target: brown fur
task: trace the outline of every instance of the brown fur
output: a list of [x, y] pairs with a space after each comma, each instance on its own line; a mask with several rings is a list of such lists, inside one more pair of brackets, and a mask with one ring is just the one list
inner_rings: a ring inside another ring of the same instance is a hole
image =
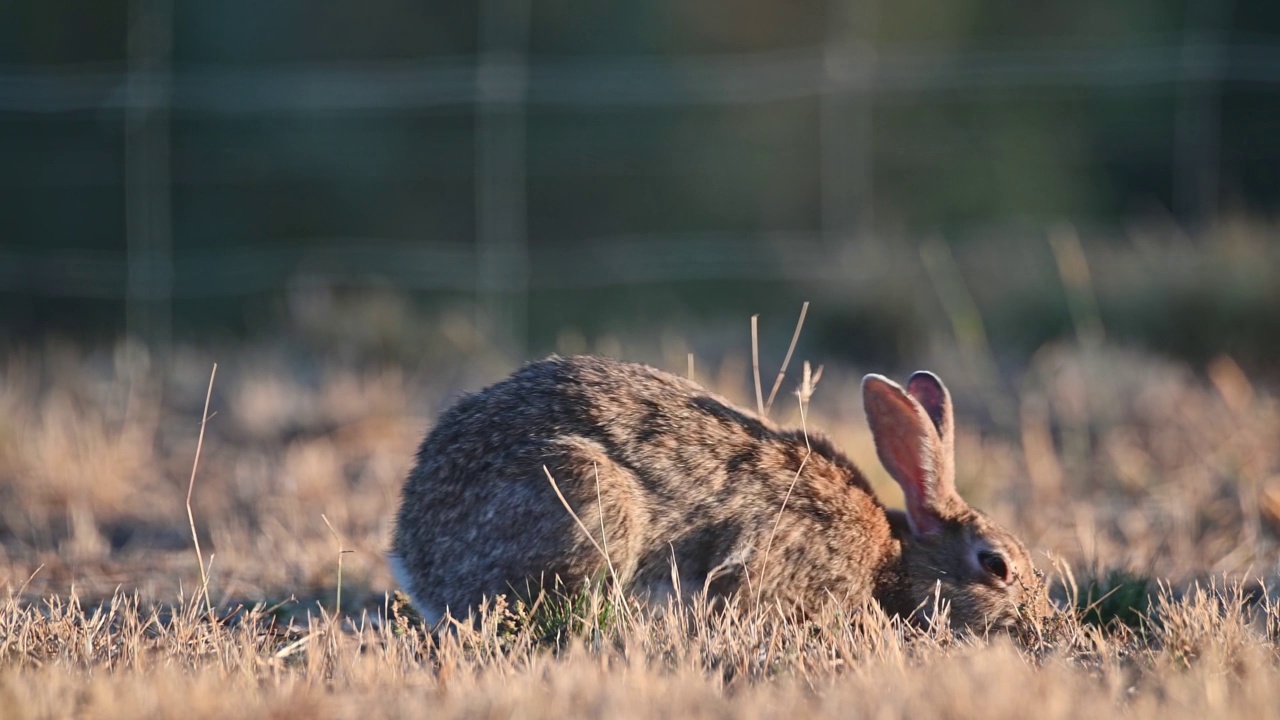
[[[671, 591], [673, 560], [683, 593], [707, 590], [716, 597], [744, 589], [767, 600], [811, 606], [832, 599], [854, 604], [875, 599], [889, 612], [907, 616], [932, 603], [936, 591], [950, 603], [953, 625], [1007, 625], [1019, 616], [1019, 607], [1043, 603], [1043, 592], [1026, 551], [1018, 541], [944, 488], [939, 532], [916, 534], [906, 516], [886, 512], [860, 471], [822, 435], [780, 428], [680, 377], [645, 366], [596, 357], [553, 357], [526, 365], [505, 380], [456, 402], [423, 441], [404, 489], [391, 552], [407, 590], [430, 614], [451, 611], [455, 616], [500, 593], [536, 593], [540, 581], [558, 577], [570, 583], [609, 575], [608, 563], [561, 504], [545, 474], [549, 472], [596, 543], [607, 549], [613, 574], [633, 595], [658, 598]], [[972, 558], [978, 546], [1003, 552], [1013, 573], [1009, 583], [995, 583]], [[895, 433], [919, 430], [898, 417]], [[919, 412], [927, 429], [933, 412]]]

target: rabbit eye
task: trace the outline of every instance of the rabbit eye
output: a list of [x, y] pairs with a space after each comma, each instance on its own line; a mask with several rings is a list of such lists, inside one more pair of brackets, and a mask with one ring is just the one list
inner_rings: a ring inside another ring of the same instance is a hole
[[983, 551], [978, 554], [979, 562], [984, 570], [993, 577], [1002, 581], [1007, 581], [1009, 576], [1008, 567], [1006, 561], [999, 553], [990, 551]]

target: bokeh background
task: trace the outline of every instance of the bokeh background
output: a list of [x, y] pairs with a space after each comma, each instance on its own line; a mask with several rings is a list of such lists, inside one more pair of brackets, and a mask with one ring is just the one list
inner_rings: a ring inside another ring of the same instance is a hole
[[[450, 307], [488, 342], [520, 355], [551, 350], [565, 332], [645, 335], [677, 327], [708, 328], [813, 299], [809, 342], [850, 359], [903, 363], [921, 352], [931, 331], [950, 332], [951, 290], [970, 296], [998, 353], [1023, 357], [1072, 327], [1071, 300], [1061, 281], [1062, 255], [1080, 247], [1093, 273], [1093, 304], [1108, 333], [1197, 361], [1228, 348], [1250, 363], [1273, 356], [1280, 333], [1272, 219], [1280, 189], [1280, 10], [1265, 2], [1130, 0], [1045, 8], [979, 0], [903, 4], [860, 0], [649, 2], [590, 6], [553, 0], [411, 3], [394, 0], [318, 8], [312, 3], [15, 0], [0, 8], [0, 339], [8, 341], [54, 330], [103, 339], [127, 332], [158, 346], [213, 334], [267, 335], [327, 313], [329, 299], [381, 294], [433, 316]], [[411, 332], [391, 326], [385, 341], [411, 345]], [[765, 326], [786, 342], [786, 320]]]
[[14, 579], [44, 566], [32, 589], [167, 583], [193, 574], [185, 496], [211, 364], [220, 363], [193, 514], [228, 595], [332, 589], [332, 525], [351, 549], [346, 580], [374, 596], [391, 585], [379, 556], [412, 448], [445, 402], [545, 352], [601, 352], [687, 372], [752, 406], [750, 316], [759, 314], [760, 365], [767, 393], [788, 346], [803, 301], [811, 303], [775, 416], [796, 420], [793, 391], [801, 360], [826, 367], [814, 414], [892, 499], [894, 490], [877, 468], [857, 403], [857, 377], [932, 367], [953, 387], [962, 421], [961, 489], [1029, 539], [1075, 563], [1181, 577], [1212, 571], [1275, 573], [1280, 522], [1280, 412], [1270, 389], [1280, 378], [1280, 5], [1252, 0], [1087, 0], [1075, 3], [706, 0], [584, 4], [550, 0], [349, 3], [138, 0], [10, 0], [0, 4], [0, 566]]

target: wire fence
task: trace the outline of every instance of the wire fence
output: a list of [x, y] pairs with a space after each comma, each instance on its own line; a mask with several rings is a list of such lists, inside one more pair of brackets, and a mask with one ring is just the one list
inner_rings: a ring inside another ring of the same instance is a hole
[[943, 52], [878, 50], [845, 45], [764, 54], [676, 58], [612, 58], [583, 61], [505, 57], [458, 57], [356, 66], [237, 69], [105, 71], [0, 67], [0, 111], [40, 113], [163, 107], [173, 110], [234, 115], [325, 111], [454, 108], [516, 103], [538, 107], [584, 109], [641, 106], [683, 106], [757, 104], [827, 95], [855, 97], [871, 93], [877, 102], [892, 102], [895, 96], [938, 90], [954, 91], [1072, 86], [1121, 87], [1200, 83], [1280, 84], [1280, 45], [1170, 42], [1142, 47]]
[[[175, 298], [198, 298], [271, 289], [301, 269], [329, 276], [386, 278], [405, 288], [475, 293], [481, 326], [518, 344], [524, 336], [526, 295], [531, 290], [706, 279], [829, 279], [848, 268], [777, 257], [767, 264], [743, 246], [774, 247], [790, 238], [811, 244], [867, 226], [870, 207], [869, 109], [923, 93], [1044, 88], [1214, 87], [1227, 83], [1280, 85], [1280, 45], [1219, 42], [1213, 32], [1126, 42], [1125, 46], [942, 51], [913, 48], [874, 48], [855, 39], [799, 50], [748, 55], [570, 60], [527, 56], [528, 5], [483, 2], [480, 54], [394, 63], [257, 69], [197, 68], [175, 71], [171, 59], [172, 0], [134, 0], [127, 69], [0, 67], [0, 113], [50, 114], [86, 111], [123, 113], [126, 119], [125, 175], [127, 246], [120, 252], [0, 248], [0, 290], [70, 297], [128, 300], [131, 332], [167, 343], [169, 308]], [[185, 252], [175, 258], [170, 215], [170, 117], [174, 113], [238, 116], [360, 111], [394, 113], [410, 109], [475, 114], [475, 236], [472, 243], [401, 242], [364, 238], [318, 238], [294, 245]], [[528, 113], [559, 109], [664, 108], [763, 104], [805, 98], [821, 99], [822, 225], [819, 231], [748, 237], [732, 234], [615, 237], [590, 248], [528, 247], [526, 223], [526, 125]], [[1193, 124], [1179, 138], [1183, 186], [1212, 194], [1198, 175], [1217, 149]], [[1214, 116], [1215, 93], [1190, 93], [1183, 109], [1191, 117]], [[861, 123], [864, 133], [842, 132]]]

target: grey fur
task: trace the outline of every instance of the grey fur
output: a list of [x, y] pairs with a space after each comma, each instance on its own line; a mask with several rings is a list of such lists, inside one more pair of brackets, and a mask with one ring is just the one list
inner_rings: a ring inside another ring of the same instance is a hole
[[[916, 535], [901, 514], [886, 510], [854, 464], [819, 433], [780, 428], [685, 379], [645, 366], [600, 357], [552, 357], [528, 364], [503, 381], [461, 399], [444, 413], [422, 444], [404, 488], [391, 551], [400, 579], [416, 604], [434, 614], [462, 615], [485, 599], [508, 592], [536, 593], [540, 582], [557, 576], [570, 584], [608, 575], [605, 558], [561, 504], [545, 474], [544, 465], [597, 544], [607, 548], [616, 578], [637, 597], [661, 597], [673, 590], [671, 562], [677, 563], [680, 588], [720, 596], [747, 588], [767, 601], [811, 607], [832, 598], [853, 604], [875, 599], [889, 612], [907, 616], [932, 602], [936, 591], [951, 604], [954, 625], [1010, 625], [1030, 608], [1044, 613], [1043, 586], [1022, 543], [954, 496], [939, 508], [936, 533]], [[974, 559], [981, 548], [994, 548], [1007, 559], [1012, 574], [999, 583]], [[922, 429], [905, 420], [907, 430], [950, 449], [921, 408]]]

